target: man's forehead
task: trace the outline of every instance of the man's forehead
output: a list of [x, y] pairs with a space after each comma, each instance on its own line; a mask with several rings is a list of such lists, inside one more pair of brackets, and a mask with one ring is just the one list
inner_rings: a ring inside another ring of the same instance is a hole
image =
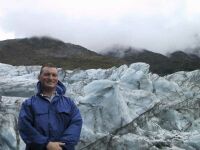
[[57, 68], [53, 67], [43, 67], [42, 71], [45, 72], [56, 72], [57, 74]]

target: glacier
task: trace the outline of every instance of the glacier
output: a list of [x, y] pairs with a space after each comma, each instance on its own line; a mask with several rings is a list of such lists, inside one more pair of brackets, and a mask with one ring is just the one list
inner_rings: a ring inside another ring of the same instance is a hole
[[[150, 66], [145, 63], [138, 62], [130, 65], [123, 65], [119, 67], [113, 67], [108, 69], [68, 70], [59, 69], [59, 80], [63, 82], [67, 89], [66, 95], [74, 99], [81, 112], [83, 119], [83, 126], [80, 141], [76, 148], [78, 150], [156, 150], [160, 149], [165, 150], [200, 150], [200, 70], [196, 70], [189, 72], [180, 71], [163, 77], [149, 71]], [[17, 119], [21, 103], [26, 99], [35, 93], [37, 78], [41, 66], [14, 66], [0, 63], [0, 150], [23, 150], [25, 146], [19, 135], [17, 128]]]

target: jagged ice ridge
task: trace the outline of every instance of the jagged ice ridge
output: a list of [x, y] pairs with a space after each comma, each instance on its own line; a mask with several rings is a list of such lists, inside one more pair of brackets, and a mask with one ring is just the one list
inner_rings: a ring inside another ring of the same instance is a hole
[[[59, 69], [59, 78], [65, 85], [67, 89], [66, 94], [74, 99], [80, 110], [84, 121], [80, 142], [76, 148], [79, 150], [132, 150], [159, 150], [157, 149], [170, 150], [174, 149], [181, 150], [195, 150], [200, 149], [200, 87], [200, 70], [196, 70], [191, 72], [185, 72], [183, 71], [162, 77], [149, 72], [149, 65], [144, 63], [134, 63], [129, 66], [123, 65], [118, 68], [114, 67], [109, 69], [70, 70]], [[13, 66], [5, 64], [0, 64], [0, 149], [5, 150], [16, 149], [23, 150], [25, 145], [19, 136], [17, 129], [17, 119], [20, 106], [22, 101], [34, 94], [38, 74], [41, 66]]]

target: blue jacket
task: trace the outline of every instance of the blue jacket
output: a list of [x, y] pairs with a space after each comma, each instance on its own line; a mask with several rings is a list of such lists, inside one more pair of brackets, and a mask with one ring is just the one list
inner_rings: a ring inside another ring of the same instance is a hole
[[26, 144], [26, 150], [45, 150], [48, 142], [51, 141], [64, 142], [66, 146], [63, 146], [63, 150], [74, 150], [75, 145], [79, 142], [80, 135], [82, 124], [82, 119], [79, 111], [73, 101], [68, 98], [64, 96], [66, 89], [64, 85], [59, 81], [57, 85], [56, 91], [57, 93], [51, 102], [46, 99], [40, 95], [41, 89], [40, 82], [38, 82], [37, 87], [38, 91], [36, 95], [35, 95], [23, 102], [20, 110], [18, 123], [19, 127], [19, 132], [22, 138]]

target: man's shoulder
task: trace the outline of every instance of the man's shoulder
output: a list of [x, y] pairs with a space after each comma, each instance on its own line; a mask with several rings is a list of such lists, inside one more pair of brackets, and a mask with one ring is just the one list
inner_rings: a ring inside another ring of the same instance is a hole
[[31, 105], [36, 98], [36, 96], [34, 95], [24, 100], [23, 104], [26, 105]]
[[66, 101], [73, 102], [72, 98], [71, 98], [67, 96], [65, 96], [63, 95], [64, 100]]
[[67, 96], [63, 96], [65, 102], [69, 103], [67, 104], [75, 105], [75, 103], [73, 99]]

